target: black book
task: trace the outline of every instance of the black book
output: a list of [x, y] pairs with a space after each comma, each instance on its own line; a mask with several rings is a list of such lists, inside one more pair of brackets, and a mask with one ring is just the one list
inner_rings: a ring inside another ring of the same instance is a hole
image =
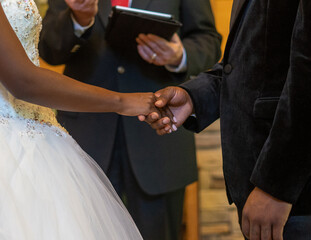
[[141, 33], [147, 34], [150, 33], [161, 37], [167, 40], [170, 40], [172, 36], [182, 25], [179, 21], [175, 20], [172, 15], [156, 12], [118, 6], [114, 6], [110, 15], [105, 36], [108, 43], [115, 46], [124, 46], [136, 44], [136, 37]]

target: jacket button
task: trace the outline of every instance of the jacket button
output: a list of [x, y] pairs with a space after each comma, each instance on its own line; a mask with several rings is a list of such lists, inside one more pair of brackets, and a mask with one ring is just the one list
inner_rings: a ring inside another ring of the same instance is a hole
[[122, 66], [119, 66], [117, 69], [118, 73], [120, 74], [124, 74], [125, 70], [126, 69]]
[[231, 73], [233, 68], [231, 64], [227, 64], [225, 65], [223, 70], [225, 74], [230, 74]]

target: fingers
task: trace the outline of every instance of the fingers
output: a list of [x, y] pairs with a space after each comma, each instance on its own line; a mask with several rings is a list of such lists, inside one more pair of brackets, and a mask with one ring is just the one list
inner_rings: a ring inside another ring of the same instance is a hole
[[177, 131], [177, 128], [175, 124], [171, 122], [169, 118], [168, 117], [164, 117], [156, 121], [150, 122], [149, 123], [152, 128], [156, 130], [160, 130], [164, 129], [166, 132], [173, 131]]
[[145, 117], [145, 121], [147, 121], [151, 123], [152, 122], [159, 120], [161, 117], [162, 116], [161, 109], [158, 109], [158, 112], [153, 112], [146, 116]]
[[242, 218], [242, 231], [244, 235], [247, 239], [254, 240], [283, 240], [283, 229], [282, 225], [275, 225], [271, 226], [270, 224], [259, 224], [254, 221], [250, 223], [248, 220], [243, 220]]
[[169, 124], [171, 124], [169, 118], [165, 117], [166, 118], [163, 118], [150, 124], [151, 127], [156, 130], [156, 131], [158, 135], [162, 135], [172, 133], [173, 129], [176, 129], [177, 131], [176, 125], [174, 128]]
[[151, 63], [155, 63], [156, 65], [156, 60], [157, 54], [154, 52], [148, 47], [140, 45], [138, 45], [137, 48], [138, 52], [142, 58], [146, 61], [151, 64]]
[[174, 97], [175, 91], [175, 87], [167, 87], [167, 88], [160, 90], [153, 95], [156, 101], [154, 103], [155, 106], [157, 111], [151, 111], [151, 113], [145, 116], [138, 116], [139, 121], [144, 121], [148, 123], [159, 135], [163, 135], [177, 130], [177, 120], [174, 115], [170, 108], [171, 107], [166, 104], [170, 103], [171, 99]]
[[170, 101], [174, 96], [175, 92], [173, 87], [169, 87], [165, 88], [156, 92], [155, 95], [157, 97], [157, 101], [155, 103], [156, 107], [161, 108], [165, 107]]
[[169, 118], [171, 123], [174, 124], [178, 123], [177, 122], [177, 120], [174, 116], [172, 112], [169, 107], [163, 107], [165, 108], [161, 108], [161, 114], [163, 118], [165, 116]]
[[175, 57], [175, 53], [171, 46], [170, 45], [171, 43], [164, 39], [160, 37], [151, 34], [145, 35], [147, 34], [139, 34], [139, 36], [135, 39], [138, 44], [137, 48], [140, 55], [144, 60], [151, 64], [151, 63], [156, 65], [158, 66], [162, 66], [170, 63]]
[[250, 225], [250, 240], [261, 240], [261, 230], [260, 225], [255, 223], [256, 222], [252, 222]]
[[272, 232], [271, 225], [267, 224], [266, 225], [262, 225], [261, 228], [261, 239], [266, 240], [272, 240]]
[[242, 226], [242, 231], [244, 235], [247, 239], [250, 239], [250, 224], [248, 218], [244, 216], [244, 215], [243, 213], [241, 228]]
[[139, 121], [145, 121], [146, 117], [143, 115], [139, 115], [138, 117]]
[[242, 221], [241, 225], [242, 231], [244, 235], [247, 239], [254, 240], [283, 240], [283, 229], [282, 225], [272, 225], [266, 222], [262, 222], [254, 220], [250, 221], [250, 220], [247, 214], [243, 211]]
[[143, 34], [139, 34], [138, 38], [152, 50], [155, 52], [160, 54], [168, 50], [168, 41], [162, 38], [152, 34], [147, 34], [149, 35]]
[[161, 136], [166, 135], [164, 134], [169, 134], [173, 131], [171, 130], [167, 131], [164, 129], [160, 129], [162, 130], [156, 130], [156, 133]]
[[272, 231], [273, 240], [283, 240], [283, 229], [284, 229], [282, 225], [274, 225]]
[[173, 35], [171, 39], [171, 42], [176, 43], [180, 43], [181, 41], [177, 33], [173, 34]]
[[152, 128], [156, 130], [157, 134], [162, 135], [169, 133], [172, 133], [173, 131], [177, 131], [177, 129], [176, 125], [172, 122], [170, 118], [165, 116], [160, 119], [157, 119], [150, 114], [147, 116], [146, 116], [144, 121], [148, 123], [151, 127]]

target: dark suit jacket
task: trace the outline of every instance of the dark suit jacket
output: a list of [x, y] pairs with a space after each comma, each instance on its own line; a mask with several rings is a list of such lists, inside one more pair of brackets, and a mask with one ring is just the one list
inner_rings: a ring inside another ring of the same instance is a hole
[[306, 116], [310, 113], [311, 93], [311, 49], [310, 45], [311, 35], [311, 5], [309, 0], [302, 0], [298, 8], [299, 1], [287, 0], [252, 0], [247, 12], [243, 13], [247, 5], [243, 0], [234, 2], [231, 28], [222, 64], [217, 64], [211, 71], [200, 74], [198, 78], [182, 85], [190, 94], [195, 104], [196, 119], [192, 118], [186, 122], [187, 127], [199, 132], [220, 116], [221, 124], [224, 170], [229, 199], [236, 203], [241, 211], [250, 192], [256, 186], [275, 197], [293, 204], [292, 214], [311, 214], [311, 157], [310, 153], [311, 139], [311, 132], [309, 120]]
[[[220, 36], [215, 29], [213, 17], [209, 1], [205, 0], [133, 0], [132, 7], [158, 11], [172, 14], [183, 23], [180, 35], [187, 53], [188, 72], [184, 74], [169, 73], [164, 67], [157, 67], [147, 63], [138, 55], [136, 46], [127, 46], [122, 49], [113, 49], [109, 47], [104, 39], [105, 30], [111, 7], [110, 0], [99, 0], [99, 12], [96, 17], [94, 26], [80, 38], [75, 37], [69, 9], [63, 0], [50, 0], [46, 16], [43, 21], [43, 29], [39, 46], [41, 57], [51, 64], [66, 64], [65, 74], [84, 82], [120, 92], [155, 91], [168, 85], [176, 85], [186, 80], [187, 76], [197, 74], [201, 71], [213, 66], [220, 56]], [[196, 180], [197, 174], [193, 133], [182, 130], [165, 137], [158, 136], [147, 124], [138, 122], [137, 118], [122, 117], [125, 131], [126, 142], [132, 168], [140, 185], [145, 192], [152, 194], [158, 194], [178, 189]], [[104, 170], [108, 168], [116, 132], [118, 115], [111, 113], [100, 114], [59, 112], [58, 119], [83, 148], [95, 159]]]

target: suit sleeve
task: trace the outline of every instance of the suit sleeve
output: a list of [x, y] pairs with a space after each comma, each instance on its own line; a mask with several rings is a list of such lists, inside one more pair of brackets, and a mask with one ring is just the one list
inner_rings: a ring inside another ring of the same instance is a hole
[[40, 36], [39, 49], [40, 56], [48, 63], [54, 65], [65, 64], [70, 58], [72, 54], [72, 48], [80, 46], [86, 42], [86, 41], [83, 37], [79, 38], [74, 34], [74, 30], [73, 23], [71, 17], [71, 11], [63, 0], [48, 0], [49, 7], [43, 20], [43, 26], [42, 31]]
[[310, 122], [311, 110], [311, 49], [310, 45], [311, 39], [311, 0], [301, 0], [293, 31], [291, 49], [290, 66], [284, 88], [282, 92], [270, 134], [264, 145], [252, 174], [251, 180], [253, 184], [266, 192], [279, 199], [290, 203], [295, 204], [305, 187], [311, 176], [311, 126]]
[[188, 76], [195, 75], [195, 76], [201, 72], [210, 68], [218, 61], [221, 55], [220, 46], [221, 42], [221, 38], [220, 34], [216, 30], [215, 25], [214, 18], [209, 0], [181, 0], [181, 14], [180, 18], [183, 24], [180, 34], [182, 41], [187, 53], [187, 60]]
[[214, 66], [212, 70], [207, 71], [200, 74], [195, 78], [184, 83], [179, 86], [186, 90], [189, 94], [193, 102], [195, 111], [195, 117], [189, 117], [184, 124], [185, 128], [191, 131], [197, 132], [197, 133], [203, 130], [212, 123], [219, 118], [220, 114], [219, 108], [220, 100], [220, 92], [222, 76], [222, 70], [223, 68], [221, 63], [219, 63]]

